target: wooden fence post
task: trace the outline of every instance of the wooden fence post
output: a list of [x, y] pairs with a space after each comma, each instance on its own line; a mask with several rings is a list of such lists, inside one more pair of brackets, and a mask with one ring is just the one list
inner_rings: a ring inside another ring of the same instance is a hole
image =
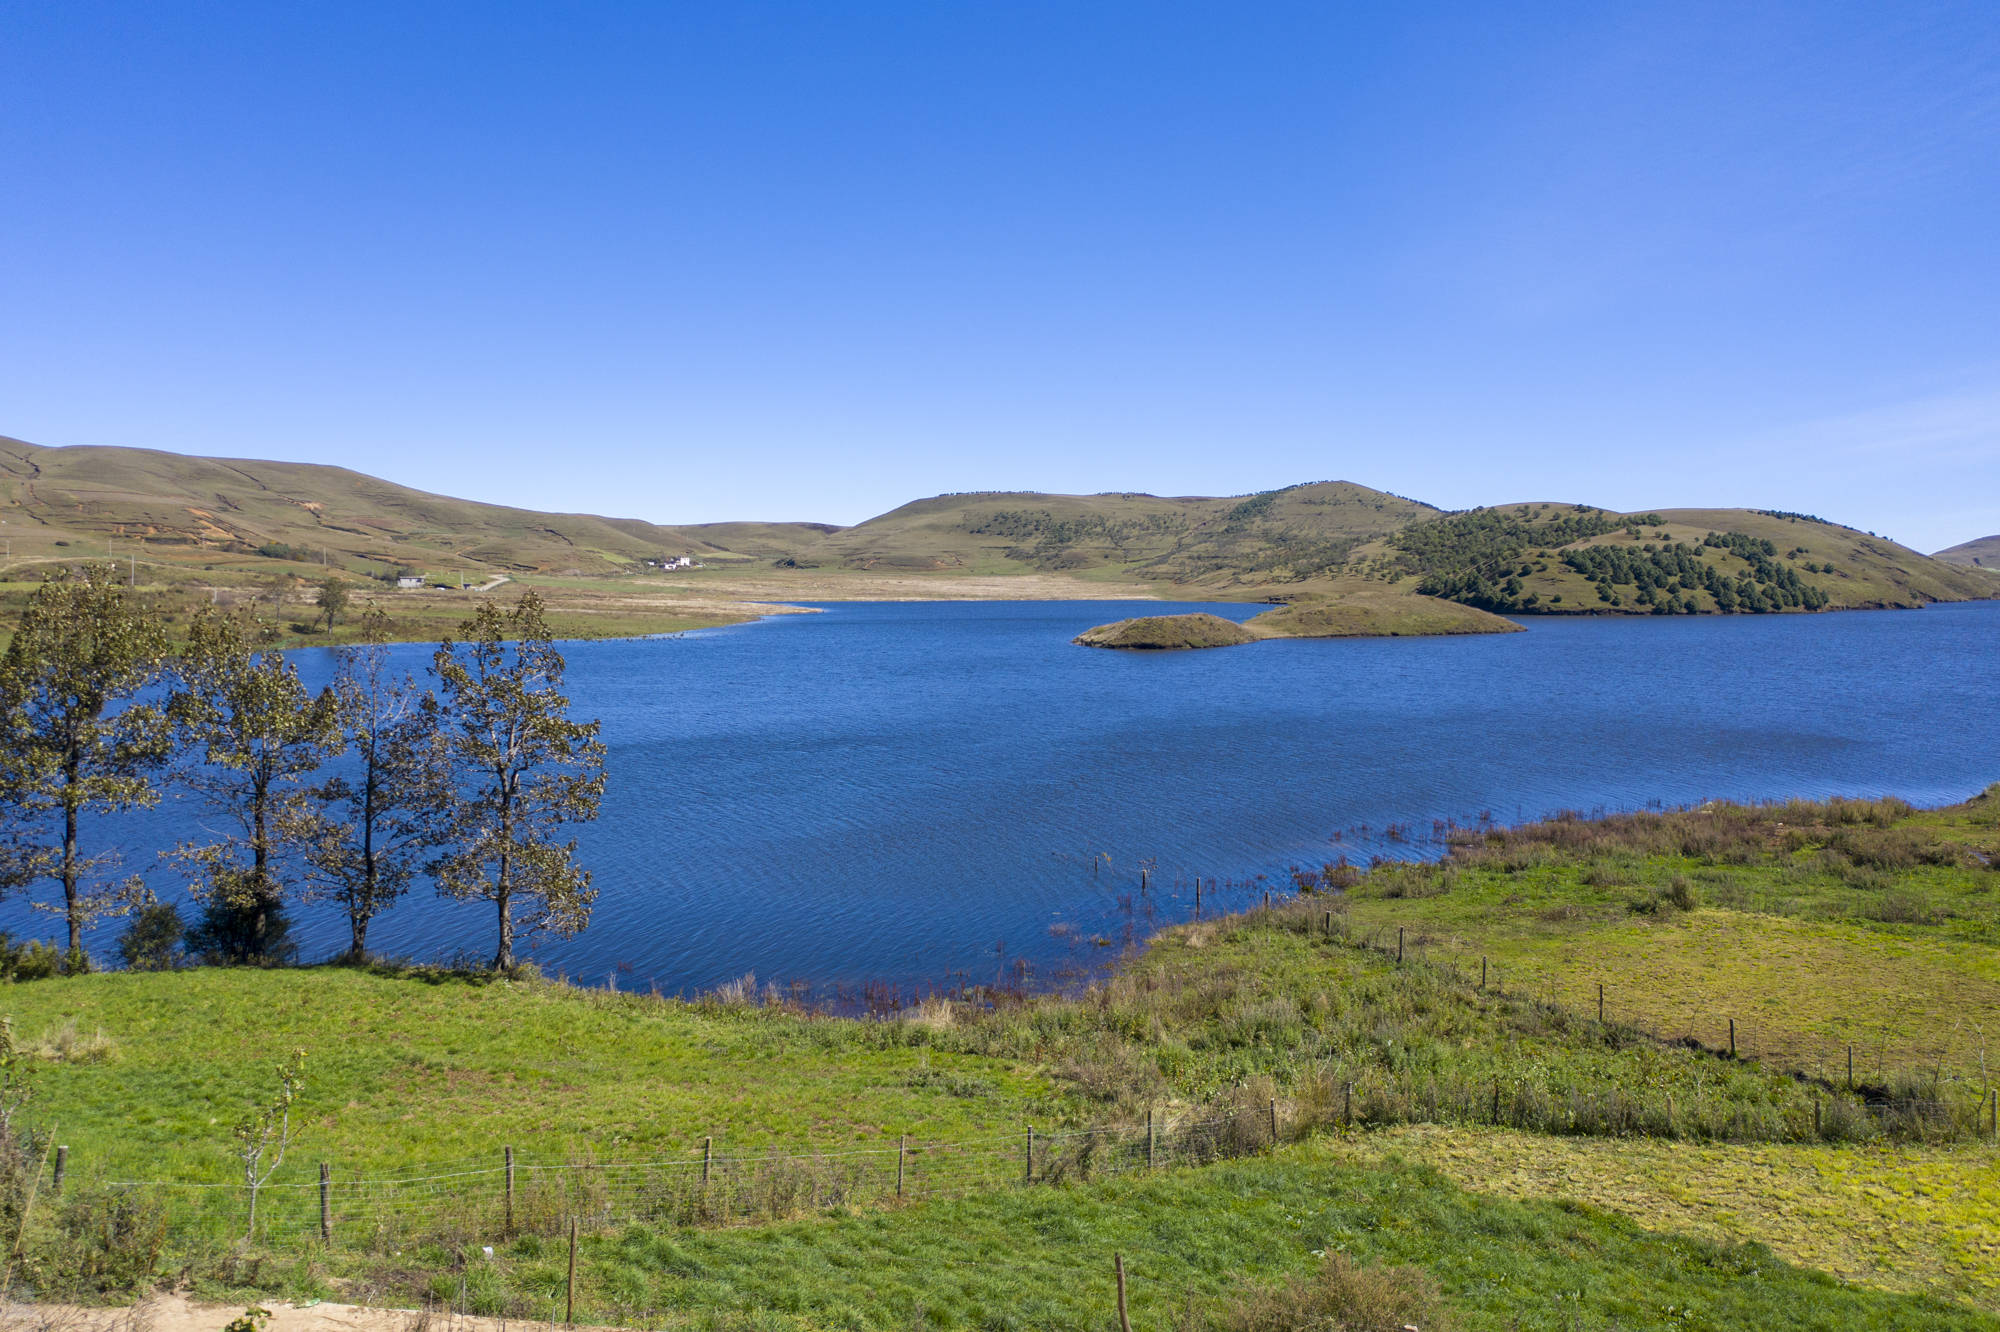
[[1200, 916], [1202, 907], [1202, 896], [1201, 879], [1197, 876], [1194, 881], [1194, 913], [1198, 920]]
[[52, 1192], [59, 1196], [64, 1186], [69, 1149], [68, 1145], [58, 1145], [55, 1152], [55, 1163], [52, 1184]]
[[1404, 959], [1404, 927], [1398, 926], [1398, 933], [1397, 960], [1399, 965], [1403, 963]]
[[1737, 1059], [1737, 1048], [1736, 1027], [1733, 1016], [1728, 1019], [1729, 1033], [1729, 1046], [1731, 1059]]
[[701, 1180], [705, 1189], [710, 1184], [712, 1161], [712, 1136], [705, 1136], [703, 1142], [702, 1171]]
[[505, 1179], [505, 1220], [507, 1233], [511, 1235], [515, 1228], [515, 1182], [514, 1149], [507, 1145], [504, 1149]]
[[572, 1215], [569, 1228], [568, 1263], [566, 1286], [565, 1326], [574, 1326], [574, 1290], [577, 1248], [577, 1221]]
[[900, 1200], [905, 1197], [905, 1169], [907, 1153], [907, 1134], [899, 1136], [899, 1143], [897, 1165], [896, 1197]]
[[320, 1232], [322, 1243], [330, 1247], [332, 1226], [330, 1200], [330, 1164], [322, 1162], [319, 1167]]
[[1272, 1098], [1268, 1105], [1268, 1117], [1271, 1144], [1274, 1150], [1279, 1142], [1278, 1117], [1276, 1099]]
[[1026, 1131], [1026, 1141], [1024, 1159], [1024, 1183], [1033, 1184], [1033, 1156], [1035, 1132], [1030, 1125]]
[[1120, 1332], [1132, 1332], [1128, 1315], [1125, 1271], [1121, 1255], [1114, 1254], [1117, 1297], [1117, 1310]]

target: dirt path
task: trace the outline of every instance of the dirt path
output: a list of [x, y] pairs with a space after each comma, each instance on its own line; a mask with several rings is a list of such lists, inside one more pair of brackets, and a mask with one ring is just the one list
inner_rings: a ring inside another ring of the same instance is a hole
[[[130, 1307], [98, 1308], [59, 1304], [7, 1304], [0, 1307], [0, 1332], [218, 1332], [245, 1312], [245, 1305], [195, 1303], [178, 1294], [162, 1294]], [[259, 1306], [271, 1312], [264, 1332], [552, 1332], [552, 1324], [456, 1315], [442, 1312], [377, 1308], [327, 1302], [298, 1306], [280, 1301], [266, 1301]]]

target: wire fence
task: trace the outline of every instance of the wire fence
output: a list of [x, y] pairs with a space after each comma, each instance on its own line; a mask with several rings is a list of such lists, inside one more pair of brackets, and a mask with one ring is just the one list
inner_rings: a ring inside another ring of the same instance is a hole
[[1289, 928], [1335, 936], [1345, 945], [1378, 951], [1403, 965], [1437, 969], [1484, 993], [1533, 1001], [1570, 1023], [1600, 1023], [1607, 1037], [1692, 1046], [1795, 1074], [1813, 1085], [1787, 1102], [1744, 1102], [1719, 1085], [1707, 1096], [1646, 1085], [1596, 1085], [1529, 1076], [1493, 1080], [1366, 1062], [1321, 1065], [1295, 1081], [1282, 1104], [1276, 1097], [1151, 1112], [1142, 1123], [994, 1134], [958, 1140], [911, 1137], [836, 1148], [739, 1152], [710, 1138], [682, 1153], [627, 1160], [536, 1156], [499, 1146], [482, 1158], [432, 1164], [419, 1173], [368, 1176], [294, 1155], [269, 1182], [252, 1187], [218, 1147], [163, 1164], [179, 1179], [106, 1179], [102, 1171], [70, 1170], [66, 1149], [57, 1151], [40, 1183], [56, 1198], [89, 1190], [104, 1210], [156, 1228], [164, 1244], [184, 1252], [249, 1241], [276, 1249], [322, 1246], [387, 1255], [428, 1243], [468, 1250], [522, 1236], [635, 1225], [714, 1226], [776, 1220], [822, 1209], [884, 1205], [1025, 1186], [1099, 1179], [1244, 1155], [1323, 1129], [1421, 1123], [1488, 1125], [1545, 1133], [1773, 1142], [1856, 1141], [1883, 1135], [1934, 1142], [2000, 1139], [2000, 1094], [1983, 1078], [1965, 1077], [1931, 1045], [1898, 1067], [1885, 1041], [1849, 1054], [1752, 1021], [1678, 1028], [1619, 1010], [1616, 991], [1519, 967], [1511, 976], [1473, 951], [1394, 925], [1350, 933], [1342, 915], [1306, 901], [1272, 907]]
[[[1520, 995], [1545, 1005], [1633, 1030], [1662, 1045], [1701, 1049], [1798, 1075], [1833, 1088], [1856, 1091], [1873, 1100], [1953, 1097], [1984, 1101], [1996, 1083], [1998, 1050], [1989, 1055], [1984, 1024], [1976, 1011], [1950, 1023], [1904, 1024], [1854, 1016], [1818, 1024], [1794, 1011], [1769, 1012], [1780, 1000], [1735, 1008], [1700, 994], [1669, 997], [1611, 967], [1561, 964], [1547, 959], [1497, 961], [1460, 937], [1435, 935], [1426, 928], [1381, 924], [1351, 934], [1339, 912], [1319, 912], [1325, 927], [1384, 955], [1443, 968], [1491, 993]], [[1866, 977], [1855, 977], [1851, 984], [1865, 987]]]
[[529, 1234], [556, 1235], [573, 1223], [588, 1232], [640, 1224], [685, 1227], [772, 1221], [820, 1210], [959, 1196], [1009, 1187], [1084, 1181], [1205, 1162], [1267, 1149], [1301, 1125], [1287, 1125], [1274, 1099], [1266, 1107], [1219, 1114], [1157, 1114], [1144, 1124], [1021, 1133], [954, 1141], [903, 1137], [889, 1144], [803, 1152], [730, 1153], [708, 1141], [689, 1155], [607, 1161], [533, 1161], [507, 1147], [484, 1163], [409, 1175], [349, 1179], [329, 1164], [262, 1185], [107, 1179], [89, 1186], [101, 1202], [154, 1218], [173, 1249], [200, 1249], [245, 1239], [275, 1249], [323, 1246], [385, 1255], [432, 1243], [468, 1250]]

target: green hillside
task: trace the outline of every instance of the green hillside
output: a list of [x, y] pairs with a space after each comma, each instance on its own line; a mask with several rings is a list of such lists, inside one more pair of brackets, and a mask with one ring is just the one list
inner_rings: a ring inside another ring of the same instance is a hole
[[[673, 526], [629, 518], [544, 513], [439, 496], [333, 466], [203, 458], [112, 447], [47, 448], [0, 437], [0, 581], [0, 612], [53, 560], [138, 559], [142, 585], [204, 600], [254, 594], [274, 579], [387, 579], [413, 572], [430, 584], [479, 587], [502, 577], [577, 581], [575, 612], [606, 631], [651, 632], [750, 617], [756, 601], [952, 595], [1003, 596], [1039, 577], [1038, 595], [1121, 594], [1309, 604], [1314, 625], [1266, 622], [1265, 631], [1356, 633], [1503, 631], [1492, 615], [1754, 613], [1916, 605], [1994, 596], [2000, 585], [1969, 561], [1987, 558], [1979, 541], [1935, 559], [1857, 530], [1798, 514], [1722, 509], [1626, 514], [1565, 502], [1514, 504], [1455, 513], [1345, 481], [1316, 482], [1238, 497], [982, 492], [920, 499], [855, 526], [744, 521]], [[702, 568], [661, 570], [660, 560], [690, 555]], [[417, 633], [417, 607], [397, 603]]]
[[722, 524], [711, 529], [665, 527], [637, 520], [536, 512], [433, 495], [338, 467], [296, 463], [194, 458], [150, 450], [87, 446], [50, 448], [0, 436], [0, 509], [17, 558], [102, 549], [103, 539], [143, 541], [147, 559], [213, 561], [270, 552], [365, 572], [381, 567], [600, 573], [667, 555], [760, 555], [823, 536], [830, 528], [805, 524]]
[[2000, 572], [2000, 535], [1994, 535], [1959, 544], [1935, 553], [1933, 558], [1943, 562]]
[[1888, 540], [1805, 515], [1733, 509], [1686, 509], [1624, 514], [1583, 505], [1541, 502], [1478, 509], [1415, 523], [1356, 553], [1353, 565], [1365, 575], [1395, 585], [1414, 578], [1419, 592], [1507, 614], [1653, 614], [1750, 613], [1901, 607], [1991, 597], [1995, 589], [1981, 574], [1925, 556]]

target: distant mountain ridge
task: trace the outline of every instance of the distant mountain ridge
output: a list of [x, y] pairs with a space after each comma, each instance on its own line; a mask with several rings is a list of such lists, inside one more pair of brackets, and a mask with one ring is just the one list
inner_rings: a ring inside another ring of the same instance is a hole
[[713, 567], [832, 568], [942, 574], [1059, 573], [1089, 579], [1146, 580], [1222, 599], [1452, 601], [1499, 614], [1669, 614], [1918, 605], [1995, 596], [1992, 577], [1970, 566], [1997, 537], [1956, 548], [1941, 560], [1806, 514], [1721, 508], [1628, 514], [1553, 500], [1453, 512], [1347, 481], [1321, 481], [1236, 497], [981, 492], [919, 499], [857, 525], [743, 522], [673, 525], [585, 514], [551, 514], [435, 495], [335, 466], [215, 459], [115, 447], [51, 448], [0, 437], [0, 519], [16, 561], [75, 557], [104, 540], [141, 543], [153, 560], [189, 564], [229, 558], [236, 568], [324, 565], [377, 576], [401, 567], [586, 576], [641, 573], [649, 563], [684, 554]]

